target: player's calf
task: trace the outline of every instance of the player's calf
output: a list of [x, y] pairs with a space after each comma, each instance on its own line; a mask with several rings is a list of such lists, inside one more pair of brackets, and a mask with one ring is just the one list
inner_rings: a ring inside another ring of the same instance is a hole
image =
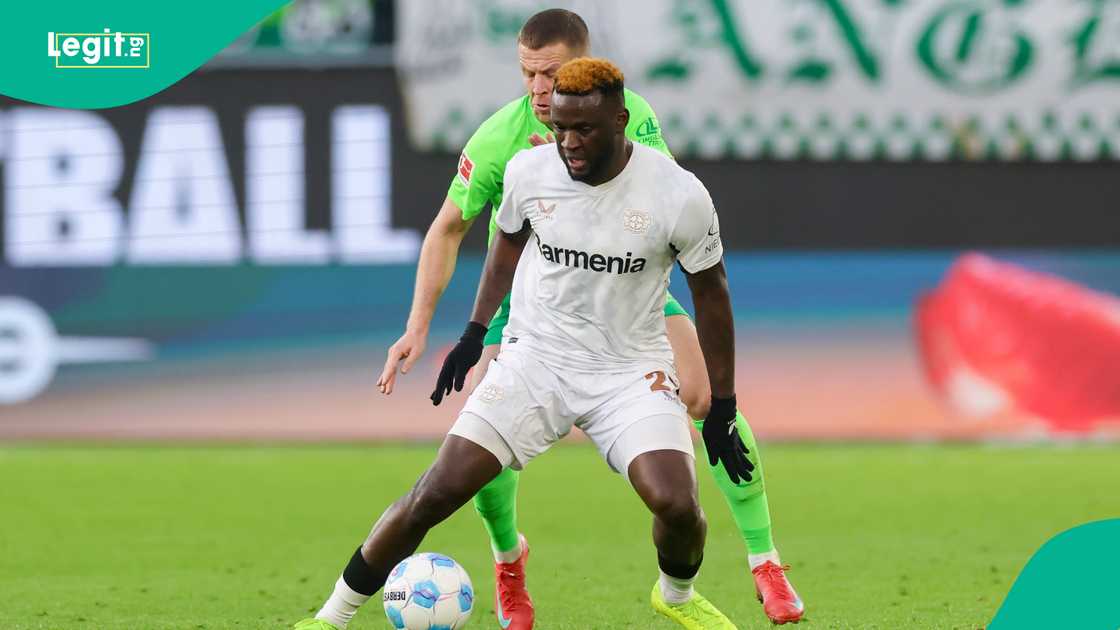
[[[363, 544], [353, 555], [336, 584], [333, 592], [315, 618], [343, 630], [360, 607], [381, 588], [393, 566], [413, 553], [428, 531], [466, 503], [484, 485], [496, 476], [501, 469], [498, 459], [488, 450], [464, 438], [450, 434], [442, 445], [434, 463], [420, 478], [409, 492], [390, 507], [377, 522]], [[313, 620], [305, 620], [300, 626], [315, 628]]]
[[439, 481], [433, 481], [425, 474], [405, 496], [398, 500], [392, 509], [398, 513], [403, 525], [411, 530], [421, 530], [425, 532], [449, 517], [456, 510], [470, 500], [473, 494], [466, 490], [452, 486], [445, 486]]
[[662, 594], [668, 603], [682, 603], [689, 600], [693, 595], [692, 585], [701, 565], [707, 526], [705, 517], [698, 505], [690, 506], [683, 502], [667, 505], [665, 510], [654, 513], [654, 541], [657, 552]]
[[662, 582], [668, 591], [668, 600], [686, 598], [691, 595], [691, 584], [702, 560], [707, 524], [699, 503], [692, 457], [678, 450], [659, 450], [644, 453], [633, 460], [628, 471], [633, 486], [654, 517], [653, 537], [663, 578]]
[[449, 435], [442, 445], [434, 463], [420, 478], [409, 492], [390, 507], [377, 522], [362, 547], [362, 554], [373, 571], [379, 575], [382, 583], [395, 563], [410, 555], [429, 530], [447, 518], [471, 499], [478, 490], [495, 477], [502, 467], [494, 455], [474, 442], [455, 435]]
[[679, 537], [675, 540], [683, 541], [687, 538], [693, 547], [702, 547], [707, 525], [705, 517], [695, 495], [682, 488], [667, 487], [649, 490], [642, 497], [655, 519], [655, 527], [663, 529]]

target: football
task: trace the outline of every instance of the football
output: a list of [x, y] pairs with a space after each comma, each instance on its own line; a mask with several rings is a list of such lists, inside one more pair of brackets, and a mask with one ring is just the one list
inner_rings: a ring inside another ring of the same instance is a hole
[[473, 610], [474, 594], [470, 578], [464, 569], [450, 557], [435, 553], [419, 553], [401, 561], [392, 570], [383, 588], [383, 603], [386, 616], [394, 628], [406, 630], [458, 630], [465, 627]]

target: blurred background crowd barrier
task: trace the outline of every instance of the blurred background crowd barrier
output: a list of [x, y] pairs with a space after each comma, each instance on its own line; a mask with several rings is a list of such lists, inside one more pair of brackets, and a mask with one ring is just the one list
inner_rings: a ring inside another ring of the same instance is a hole
[[[479, 121], [521, 92], [513, 39], [527, 15], [556, 4], [580, 11], [590, 24], [595, 52], [613, 58], [657, 112], [669, 147], [710, 189], [720, 214], [736, 318], [739, 398], [763, 439], [919, 440], [1116, 438], [1120, 429], [1120, 209], [1120, 1], [674, 0], [601, 2], [320, 0], [295, 2], [264, 21], [203, 68], [151, 99], [111, 110], [71, 112], [0, 99], [0, 438], [423, 439], [442, 436], [456, 410], [427, 401], [439, 360], [468, 317], [483, 257], [484, 229], [476, 227], [434, 321], [427, 356], [390, 399], [373, 386], [388, 346], [404, 328], [420, 243], [454, 173], [457, 152]], [[687, 287], [677, 273], [670, 288], [687, 304]]]

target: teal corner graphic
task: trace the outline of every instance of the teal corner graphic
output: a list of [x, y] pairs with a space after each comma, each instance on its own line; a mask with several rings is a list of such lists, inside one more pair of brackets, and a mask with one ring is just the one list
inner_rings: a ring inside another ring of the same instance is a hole
[[14, 3], [4, 8], [6, 33], [0, 44], [5, 71], [0, 72], [0, 94], [37, 104], [71, 108], [102, 108], [120, 106], [149, 97], [187, 76], [272, 12], [286, 4], [286, 0], [241, 0], [235, 1], [201, 0], [187, 4], [124, 0], [108, 3], [91, 3], [74, 0], [61, 0], [48, 3]]
[[1034, 554], [1016, 580], [987, 630], [1028, 630], [1039, 629], [1120, 630], [1120, 518], [1093, 522], [1070, 529], [1049, 540]]

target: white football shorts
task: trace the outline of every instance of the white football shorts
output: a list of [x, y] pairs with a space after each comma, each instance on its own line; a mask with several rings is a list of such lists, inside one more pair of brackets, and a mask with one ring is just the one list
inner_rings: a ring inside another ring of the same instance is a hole
[[485, 376], [470, 396], [449, 433], [463, 437], [487, 449], [505, 466], [520, 469], [570, 432], [573, 426], [581, 429], [596, 445], [601, 454], [613, 470], [625, 474], [634, 458], [644, 453], [659, 450], [675, 450], [694, 455], [686, 409], [678, 397], [675, 374], [656, 364], [637, 369], [632, 373], [591, 374], [556, 370], [537, 360], [528, 349], [506, 345], [490, 365]]

